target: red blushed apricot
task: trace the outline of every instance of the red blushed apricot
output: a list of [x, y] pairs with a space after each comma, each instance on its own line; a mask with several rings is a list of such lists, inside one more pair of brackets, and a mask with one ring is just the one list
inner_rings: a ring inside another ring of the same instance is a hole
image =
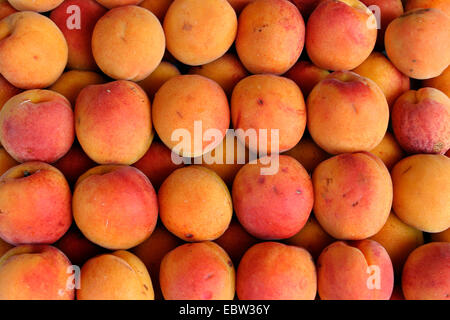
[[238, 265], [241, 259], [244, 254], [248, 249], [259, 241], [248, 233], [237, 220], [232, 220], [228, 228], [223, 235], [214, 241], [218, 244], [226, 251], [235, 265]]
[[250, 155], [248, 150], [238, 139], [232, 131], [228, 131], [226, 136], [219, 146], [218, 146], [210, 152], [202, 156], [202, 166], [212, 170], [223, 179], [227, 186], [231, 188], [235, 177], [239, 170], [249, 161]]
[[402, 278], [402, 288], [406, 300], [450, 300], [450, 243], [438, 242], [433, 242], [422, 246], [413, 251], [408, 258], [403, 269]]
[[[372, 13], [364, 4], [357, 0], [327, 0], [320, 3], [311, 15], [307, 23], [306, 34], [306, 47], [308, 55], [314, 64], [321, 68], [334, 71], [339, 70], [350, 70], [356, 67], [364, 61], [372, 51], [376, 42], [377, 33], [375, 17]], [[375, 22], [374, 26], [370, 25], [371, 18]]]
[[143, 0], [95, 0], [99, 3], [105, 7], [109, 9], [110, 9], [121, 6], [136, 5], [140, 4]]
[[360, 65], [352, 71], [363, 77], [369, 78], [375, 82], [383, 92], [390, 107], [392, 107], [397, 98], [406, 91], [410, 89], [410, 79], [399, 71], [384, 55], [378, 52], [372, 52], [370, 56]]
[[421, 154], [408, 157], [403, 159], [395, 165], [391, 172], [394, 192], [393, 209], [397, 216], [405, 223], [420, 230], [431, 233], [442, 232], [450, 227], [450, 208], [448, 205], [450, 202], [450, 159], [442, 155], [429, 155]]
[[72, 222], [71, 203], [71, 192], [68, 184], [61, 172], [49, 164], [38, 162], [29, 162], [11, 168], [0, 177], [0, 238], [12, 244], [52, 244], [62, 237], [69, 228]]
[[0, 258], [8, 251], [14, 247], [10, 244], [4, 241], [0, 238]]
[[[283, 155], [277, 160], [273, 158], [260, 159], [257, 163], [250, 163], [244, 166], [238, 173], [234, 181], [232, 191], [234, 207], [237, 217], [242, 225], [249, 233], [258, 238], [268, 240], [289, 238], [299, 232], [305, 224], [311, 212], [314, 200], [313, 188], [310, 177], [301, 164], [291, 157]], [[267, 159], [278, 162], [278, 167], [276, 172], [270, 175], [263, 175], [262, 170], [266, 165], [261, 162]]]
[[317, 290], [317, 284], [316, 269], [312, 257], [305, 249], [274, 242], [264, 242], [253, 246], [245, 253], [239, 265], [237, 273], [236, 289], [239, 300], [314, 300]]
[[75, 143], [66, 155], [53, 164], [54, 166], [62, 172], [69, 183], [69, 185], [74, 186], [78, 178], [88, 170], [96, 165], [94, 161], [93, 161], [87, 156], [79, 145]]
[[239, 22], [236, 40], [236, 49], [240, 59], [246, 69], [255, 74], [268, 73], [280, 75], [284, 73], [294, 65], [300, 56], [304, 46], [305, 32], [305, 26], [303, 18], [297, 8], [290, 2], [286, 0], [256, 0], [247, 5], [239, 16]]
[[138, 83], [144, 90], [147, 94], [152, 101], [155, 94], [163, 84], [173, 77], [180, 75], [180, 72], [176, 66], [166, 61], [162, 61], [159, 65], [148, 77], [143, 80], [138, 82]]
[[423, 87], [430, 87], [435, 88], [441, 91], [447, 95], [450, 99], [450, 66], [446, 68], [442, 74], [434, 78], [428, 79], [423, 81], [422, 84]]
[[431, 240], [435, 242], [450, 242], [450, 228], [446, 230], [438, 233], [432, 233], [431, 236]]
[[415, 9], [426, 8], [431, 8], [438, 9], [450, 16], [450, 3], [446, 0], [408, 0], [405, 7], [406, 11], [411, 11]]
[[78, 96], [75, 108], [75, 127], [78, 140], [83, 149], [90, 158], [100, 164], [131, 164], [136, 162], [146, 153], [150, 146], [153, 138], [150, 101], [144, 91], [136, 83], [121, 80], [99, 85], [92, 85], [84, 88]]
[[64, 35], [68, 45], [68, 62], [67, 67], [71, 69], [88, 70], [95, 70], [98, 68], [92, 54], [91, 41], [93, 32], [96, 22], [108, 11], [94, 0], [69, 0], [64, 2], [50, 14], [50, 18], [57, 25]]
[[79, 178], [75, 187], [73, 198], [73, 213], [76, 224], [83, 234], [92, 242], [108, 249], [129, 249], [141, 243], [151, 235], [156, 225], [158, 214], [158, 205], [155, 190], [146, 176], [136, 168], [127, 166], [105, 165], [92, 168]]
[[410, 153], [430, 153], [445, 154], [450, 148], [450, 98], [442, 92], [433, 88], [422, 88], [416, 91], [408, 91], [398, 98], [392, 110], [392, 125], [396, 139], [404, 150]]
[[[219, 145], [225, 135], [230, 123], [230, 112], [227, 98], [223, 90], [216, 82], [199, 75], [180, 75], [165, 82], [155, 95], [152, 112], [153, 121], [156, 131], [164, 144], [177, 154], [187, 157], [197, 157], [210, 151]], [[212, 136], [207, 135], [212, 132]]]
[[165, 16], [163, 25], [167, 41], [167, 49], [176, 59], [185, 64], [190, 65], [202, 65], [213, 61], [219, 58], [227, 52], [235, 40], [237, 28], [237, 18], [234, 10], [226, 0], [175, 0], [170, 6]]
[[15, 160], [7, 153], [5, 149], [0, 147], [0, 176], [4, 174], [7, 170], [19, 164], [16, 160]]
[[131, 250], [145, 265], [151, 277], [155, 294], [155, 298], [159, 300], [163, 299], [161, 289], [159, 283], [160, 266], [162, 260], [166, 254], [177, 247], [182, 244], [182, 241], [173, 235], [162, 226], [158, 226], [147, 240]]
[[106, 78], [97, 73], [89, 71], [84, 71], [73, 70], [63, 73], [61, 76], [49, 89], [59, 93], [68, 99], [72, 106], [75, 106], [77, 98], [82, 89], [90, 85], [98, 84], [102, 84], [106, 82]]
[[330, 73], [328, 70], [322, 69], [307, 61], [300, 61], [294, 65], [284, 76], [294, 81], [300, 88], [305, 97], [307, 97], [317, 83], [326, 78]]
[[72, 109], [68, 100], [61, 95], [55, 92], [47, 90], [29, 90], [15, 96], [9, 100], [3, 107], [0, 112], [0, 138], [4, 147], [13, 158], [19, 162], [34, 161], [41, 161], [51, 163], [55, 162], [68, 152], [74, 140], [75, 135], [74, 128], [74, 118]]
[[4, 77], [0, 75], [0, 110], [7, 101], [14, 96], [22, 92], [22, 90], [15, 87], [7, 81]]
[[0, 20], [12, 14], [18, 12], [9, 4], [8, 0], [0, 0]]
[[119, 79], [137, 81], [143, 80], [155, 70], [163, 58], [165, 47], [165, 39], [164, 32], [160, 23], [156, 16], [149, 11], [141, 7], [133, 6], [116, 7], [109, 11], [97, 21], [92, 36], [92, 50], [94, 58], [97, 64], [103, 72], [112, 78]]
[[195, 74], [203, 76], [215, 81], [220, 85], [228, 96], [230, 96], [234, 88], [239, 81], [249, 75], [239, 60], [235, 55], [231, 54], [225, 54], [220, 58], [214, 61], [204, 65], [190, 68], [189, 74]]
[[235, 272], [233, 264], [225, 251], [218, 245], [209, 241], [182, 245], [171, 251], [163, 258], [160, 270], [160, 283], [163, 295], [166, 300], [233, 300], [235, 293]]
[[140, 6], [147, 9], [153, 13], [160, 21], [163, 21], [167, 11], [170, 6], [174, 0], [145, 0], [140, 3]]
[[[231, 99], [231, 115], [234, 129], [240, 130], [236, 132], [238, 139], [248, 147], [253, 152], [258, 152], [264, 154], [283, 152], [292, 148], [299, 142], [303, 135], [306, 125], [306, 109], [302, 92], [293, 80], [286, 78], [268, 74], [264, 75], [256, 75], [250, 76], [240, 81], [234, 89]], [[257, 140], [255, 145], [253, 140], [249, 135], [252, 131], [256, 131]], [[278, 131], [276, 137], [274, 131]]]
[[27, 11], [12, 14], [0, 21], [0, 74], [4, 76], [11, 84], [19, 88], [26, 89], [34, 89], [47, 87], [54, 83], [62, 73], [67, 63], [68, 55], [68, 47], [63, 34], [55, 24], [49, 18], [34, 12]]
[[74, 300], [74, 290], [69, 288], [70, 280], [73, 276], [70, 272], [71, 263], [63, 253], [57, 249], [51, 246], [41, 245], [23, 245], [10, 250], [0, 258], [0, 300]]
[[42, 0], [38, 1], [22, 0], [8, 0], [11, 5], [17, 10], [22, 11], [27, 11], [46, 12], [54, 9], [60, 5], [64, 0]]
[[416, 248], [424, 244], [423, 232], [407, 225], [397, 218], [395, 214], [391, 213], [386, 223], [380, 231], [369, 239], [379, 242], [386, 250], [391, 259], [396, 274], [400, 274], [404, 264], [409, 254]]
[[348, 242], [338, 241], [325, 248], [319, 257], [317, 265], [318, 271], [318, 292], [322, 300], [389, 300], [393, 291], [394, 281], [394, 276], [392, 264], [387, 252], [378, 242], [371, 240], [363, 240]]
[[126, 251], [121, 250], [108, 254], [101, 255], [88, 260], [83, 266], [81, 270], [81, 278], [80, 289], [77, 290], [77, 300], [154, 300], [154, 295], [152, 282], [144, 264], [138, 257]]
[[191, 166], [175, 170], [164, 182], [159, 190], [158, 197], [160, 208], [160, 214], [161, 220], [166, 228], [171, 232], [180, 238], [186, 241], [197, 241], [214, 240], [221, 236], [228, 227], [231, 220], [233, 209], [231, 198], [227, 187], [220, 177], [211, 170], [200, 166]]
[[288, 151], [283, 154], [293, 157], [302, 164], [305, 169], [311, 174], [317, 166], [323, 161], [329, 158], [331, 156], [318, 146], [311, 138], [307, 137], [303, 137], [300, 141], [295, 147]]
[[312, 177], [315, 197], [314, 212], [317, 219], [326, 232], [337, 239], [350, 240], [362, 240], [379, 232], [388, 218], [391, 208], [393, 196], [392, 183], [388, 170], [380, 159], [369, 153], [355, 153], [351, 154], [342, 154], [324, 161], [315, 170]]
[[154, 141], [145, 155], [137, 162], [133, 166], [137, 168], [143, 172], [150, 180], [153, 186], [158, 190], [166, 178], [175, 170], [184, 166], [184, 163], [179, 164], [175, 163], [172, 158], [173, 157], [180, 159], [177, 155], [173, 154], [165, 145], [158, 141]]
[[391, 22], [386, 30], [385, 37], [385, 46], [388, 57], [397, 68], [403, 73], [411, 78], [420, 79], [426, 79], [439, 76], [450, 64], [450, 22], [450, 17], [443, 12], [437, 9], [417, 9], [406, 13]]
[[320, 2], [324, 0], [289, 0], [292, 2], [296, 5], [302, 15], [305, 19], [308, 18]]
[[384, 48], [384, 37], [385, 31], [390, 22], [404, 13], [403, 5], [401, 0], [359, 0], [368, 7], [375, 6], [378, 11], [379, 17], [378, 15], [379, 20], [377, 42], [377, 47]]
[[285, 240], [287, 244], [295, 246], [304, 248], [311, 254], [314, 259], [318, 258], [323, 249], [335, 241], [331, 236], [326, 233], [315, 218], [311, 215], [304, 227], [297, 234], [290, 238]]
[[405, 153], [396, 140], [393, 134], [387, 131], [385, 136], [378, 146], [371, 150], [370, 152], [376, 156], [381, 159], [388, 169], [391, 170], [394, 165], [402, 159], [405, 155]]
[[308, 129], [314, 141], [323, 149], [329, 153], [334, 154], [349, 152], [370, 151], [381, 142], [387, 130], [389, 121], [389, 107], [383, 92], [373, 81], [348, 71], [338, 71], [331, 74], [316, 85], [308, 97], [307, 101], [308, 121]]
[[69, 259], [73, 265], [81, 266], [88, 260], [104, 251], [103, 249], [86, 239], [83, 235], [78, 229], [74, 227], [67, 232], [55, 245], [58, 249], [62, 251]]

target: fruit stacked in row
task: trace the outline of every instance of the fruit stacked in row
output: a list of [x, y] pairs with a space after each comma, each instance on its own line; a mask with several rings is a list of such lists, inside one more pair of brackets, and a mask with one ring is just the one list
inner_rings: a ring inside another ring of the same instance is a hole
[[448, 157], [450, 146], [450, 11], [446, 0], [314, 0], [48, 0], [42, 1], [0, 0], [0, 287], [0, 299], [233, 299], [237, 293], [238, 299], [450, 299], [450, 161]]

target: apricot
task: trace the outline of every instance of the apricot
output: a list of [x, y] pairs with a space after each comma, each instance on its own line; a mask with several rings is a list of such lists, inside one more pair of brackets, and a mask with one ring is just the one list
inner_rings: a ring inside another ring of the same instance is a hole
[[314, 300], [317, 292], [317, 283], [316, 269], [312, 257], [305, 249], [274, 242], [265, 242], [254, 245], [244, 255], [239, 265], [237, 273], [236, 289], [239, 300]]
[[168, 253], [163, 259], [161, 263], [160, 274], [160, 283], [163, 295], [166, 300], [233, 300], [235, 293], [235, 272], [233, 264], [225, 251], [218, 245], [212, 242], [204, 242], [185, 244], [176, 248]]
[[243, 144], [238, 140], [236, 136], [232, 131], [228, 131], [223, 141], [214, 150], [202, 156], [202, 166], [212, 170], [231, 188], [235, 177], [238, 172], [250, 158], [250, 154]]
[[123, 80], [85, 87], [78, 96], [75, 108], [75, 127], [78, 140], [86, 153], [91, 159], [100, 164], [131, 164], [136, 162], [146, 153], [150, 146], [153, 138], [150, 101], [144, 91], [135, 83]]
[[232, 201], [227, 186], [219, 176], [211, 170], [200, 166], [191, 166], [175, 170], [164, 182], [159, 190], [158, 197], [160, 208], [160, 218], [166, 228], [171, 232], [181, 239], [187, 241], [197, 241], [214, 240], [220, 237], [228, 227], [232, 216], [233, 210]]
[[37, 1], [33, 0], [8, 0], [8, 1], [16, 10], [21, 11], [27, 11], [46, 12], [52, 10], [56, 8], [61, 4], [62, 4], [64, 0], [41, 0]]
[[327, 77], [331, 73], [327, 70], [323, 69], [316, 66], [310, 62], [306, 61], [298, 61], [284, 76], [294, 81], [300, 88], [304, 96], [307, 97], [315, 86], [319, 82]]
[[88, 260], [99, 254], [101, 254], [104, 250], [98, 246], [86, 239], [83, 235], [78, 229], [74, 227], [69, 230], [56, 244], [56, 247], [64, 253], [69, 259], [73, 265], [81, 266]]
[[152, 101], [155, 94], [163, 84], [173, 77], [180, 75], [180, 72], [176, 66], [166, 61], [162, 61], [156, 69], [147, 77], [143, 80], [138, 82], [138, 83], [147, 94]]
[[7, 170], [19, 164], [16, 160], [15, 160], [7, 153], [5, 149], [0, 147], [0, 176], [4, 174]]
[[140, 171], [134, 167], [114, 165], [104, 165], [90, 169], [78, 179], [73, 196], [73, 213], [76, 224], [87, 239], [96, 244], [112, 250], [131, 248], [141, 243], [151, 235], [156, 225], [158, 214], [158, 206], [156, 193], [148, 178]]
[[284, 153], [284, 154], [292, 157], [302, 164], [305, 169], [311, 174], [317, 166], [323, 161], [329, 158], [331, 156], [318, 146], [311, 138], [307, 137], [303, 137], [300, 141], [295, 147]]
[[278, 161], [278, 170], [270, 175], [263, 175], [262, 170], [266, 165], [260, 160], [256, 163], [250, 163], [244, 166], [238, 173], [233, 184], [232, 192], [234, 207], [237, 217], [244, 228], [255, 237], [266, 240], [283, 239], [292, 237], [302, 229], [307, 221], [311, 212], [314, 200], [313, 187], [308, 173], [300, 163], [290, 156], [280, 155]]
[[403, 269], [402, 278], [402, 288], [406, 300], [449, 300], [450, 278], [450, 243], [438, 242], [433, 242], [419, 247], [410, 254]]
[[286, 0], [257, 0], [248, 4], [241, 13], [239, 17], [239, 22], [236, 40], [236, 49], [240, 59], [246, 69], [255, 74], [268, 73], [280, 75], [286, 72], [296, 63], [302, 52], [304, 46], [305, 32], [305, 26], [303, 18], [297, 8], [290, 2]]
[[400, 146], [396, 140], [393, 134], [387, 131], [385, 136], [378, 146], [371, 150], [370, 152], [376, 156], [381, 159], [388, 169], [391, 170], [394, 165], [402, 159], [405, 155], [405, 153]]
[[77, 290], [77, 300], [154, 300], [154, 295], [152, 282], [145, 266], [139, 258], [132, 254], [126, 251], [121, 250], [108, 254], [100, 255], [89, 260], [84, 264], [81, 270], [81, 278], [80, 289]]
[[160, 21], [163, 21], [167, 11], [169, 7], [172, 3], [175, 0], [145, 0], [140, 3], [140, 6], [147, 9], [153, 13]]
[[394, 281], [394, 276], [392, 264], [387, 252], [378, 242], [371, 240], [362, 240], [349, 242], [338, 241], [325, 248], [319, 257], [317, 265], [318, 273], [318, 292], [322, 300], [389, 300], [393, 291]]
[[75, 106], [77, 98], [82, 89], [90, 85], [98, 84], [102, 84], [106, 82], [106, 79], [101, 75], [95, 72], [87, 71], [72, 70], [64, 73], [61, 76], [49, 89], [59, 93], [68, 99], [72, 106]]
[[69, 0], [63, 2], [60, 6], [51, 12], [50, 18], [58, 27], [63, 33], [68, 45], [68, 62], [67, 67], [71, 69], [86, 70], [96, 70], [98, 69], [92, 53], [91, 40], [93, 32], [96, 22], [108, 11], [94, 0]]
[[361, 240], [372, 236], [381, 230], [388, 218], [391, 208], [393, 196], [392, 183], [388, 170], [381, 160], [372, 154], [365, 152], [363, 153], [342, 154], [323, 161], [315, 170], [312, 177], [315, 197], [314, 212], [317, 219], [324, 230], [336, 239], [349, 240]]
[[95, 0], [103, 6], [109, 9], [110, 9], [121, 6], [136, 5], [140, 4], [144, 0]]
[[450, 227], [450, 208], [447, 203], [450, 203], [450, 159], [442, 155], [429, 155], [421, 154], [411, 156], [403, 159], [395, 165], [391, 172], [392, 177], [394, 198], [393, 203], [393, 209], [396, 214], [402, 221], [411, 226], [422, 231], [434, 233], [444, 231]]
[[192, 67], [189, 71], [190, 74], [195, 74], [200, 75], [215, 81], [220, 85], [228, 96], [230, 96], [234, 88], [239, 81], [249, 75], [239, 60], [235, 55], [231, 54], [225, 54], [220, 58], [214, 61], [204, 65], [200, 66]]
[[7, 101], [14, 96], [22, 92], [22, 90], [15, 87], [7, 81], [4, 77], [0, 75], [0, 110]]
[[431, 88], [422, 88], [416, 91], [412, 90], [406, 92], [397, 99], [392, 111], [392, 126], [397, 140], [403, 149], [410, 153], [432, 153], [445, 154], [450, 148], [450, 98], [442, 92], [437, 89]]
[[390, 256], [396, 274], [400, 274], [404, 264], [409, 254], [416, 248], [424, 244], [424, 239], [422, 231], [416, 229], [404, 223], [393, 213], [391, 213], [382, 229], [376, 234], [369, 239], [376, 241], [384, 247]]
[[183, 163], [178, 164], [174, 162], [172, 157], [179, 159], [179, 157], [171, 152], [165, 145], [158, 141], [154, 141], [147, 152], [140, 160], [132, 165], [137, 168], [143, 172], [150, 180], [153, 186], [158, 190], [166, 178], [175, 170], [184, 166]]
[[431, 240], [435, 242], [450, 242], [450, 228], [438, 233], [432, 233], [431, 236]]
[[386, 30], [385, 37], [385, 46], [388, 57], [397, 68], [403, 73], [411, 78], [420, 79], [426, 79], [439, 76], [450, 64], [450, 17], [440, 10], [430, 8], [428, 9], [418, 9], [409, 11], [392, 21]]
[[297, 234], [290, 238], [286, 239], [287, 244], [295, 246], [304, 248], [311, 254], [314, 259], [318, 258], [323, 249], [335, 241], [332, 237], [325, 232], [313, 215], [311, 215], [303, 228]]
[[259, 241], [248, 233], [237, 220], [233, 219], [224, 234], [214, 241], [219, 245], [226, 251], [235, 265], [238, 265], [242, 257], [248, 249]]
[[68, 57], [68, 47], [63, 34], [59, 29], [49, 18], [34, 12], [26, 11], [12, 14], [0, 21], [0, 74], [4, 77], [13, 85], [19, 88], [26, 89], [34, 89], [47, 87], [56, 81], [63, 71], [66, 65]]
[[163, 58], [165, 47], [165, 39], [164, 32], [160, 23], [156, 16], [149, 11], [141, 7], [133, 6], [125, 6], [112, 9], [99, 19], [95, 26], [92, 36], [92, 50], [94, 58], [97, 64], [103, 72], [112, 78], [119, 79], [137, 81], [143, 80], [155, 70]]
[[450, 99], [450, 66], [446, 68], [442, 74], [434, 78], [424, 80], [422, 83], [423, 87], [432, 87], [437, 89], [441, 91], [447, 95]]
[[403, 14], [404, 10], [402, 0], [359, 0], [364, 4], [370, 9], [373, 6], [377, 6], [378, 8], [375, 7], [377, 11], [371, 11], [376, 12], [380, 15], [377, 18], [379, 19], [378, 24], [377, 47], [384, 48], [384, 36], [387, 26], [396, 18]]
[[219, 58], [226, 53], [233, 43], [235, 39], [237, 30], [237, 18], [234, 10], [226, 0], [175, 0], [170, 6], [165, 16], [163, 26], [167, 41], [167, 49], [176, 59], [185, 64], [193, 66], [206, 64]]
[[[349, 70], [353, 69], [362, 63], [370, 54], [374, 48], [377, 36], [376, 22], [373, 13], [361, 2], [357, 0], [328, 0], [320, 2], [309, 18], [306, 29], [306, 48], [309, 57], [315, 65], [321, 68], [334, 71], [339, 70]], [[373, 19], [374, 25], [370, 23]]]
[[331, 154], [362, 151], [370, 151], [381, 142], [387, 130], [389, 119], [389, 107], [383, 92], [373, 81], [348, 71], [338, 71], [331, 74], [316, 85], [308, 97], [307, 101], [308, 121], [308, 129], [313, 139], [322, 149]]
[[406, 11], [411, 11], [415, 9], [424, 8], [431, 8], [438, 9], [450, 16], [450, 4], [448, 1], [444, 0], [408, 0], [405, 7]]
[[7, 242], [14, 245], [25, 244], [52, 244], [62, 237], [70, 227], [72, 221], [71, 202], [71, 192], [68, 184], [61, 172], [49, 164], [38, 162], [29, 162], [11, 168], [0, 177], [0, 237]]
[[55, 162], [67, 153], [73, 143], [75, 135], [74, 128], [74, 118], [72, 109], [68, 100], [61, 95], [55, 92], [47, 90], [29, 90], [15, 96], [9, 100], [3, 107], [0, 112], [0, 137], [2, 144], [9, 154], [16, 160], [20, 162], [33, 161], [42, 161], [50, 163]]
[[352, 71], [363, 77], [369, 78], [375, 82], [383, 92], [390, 107], [392, 107], [397, 98], [406, 91], [410, 89], [410, 79], [399, 71], [383, 54], [374, 51], [370, 55], [363, 63]]
[[173, 235], [162, 226], [157, 226], [156, 228], [150, 237], [138, 246], [132, 249], [132, 251], [145, 265], [151, 277], [155, 294], [155, 299], [161, 300], [163, 298], [159, 282], [160, 265], [162, 260], [166, 254], [177, 247], [182, 244], [181, 240]]
[[40, 245], [23, 245], [10, 250], [0, 258], [0, 300], [73, 300], [75, 295], [74, 290], [68, 286], [72, 275], [68, 272], [71, 264], [65, 255], [60, 251], [52, 246]]
[[[265, 75], [256, 75], [250, 76], [240, 81], [234, 89], [231, 99], [231, 115], [234, 129], [242, 131], [237, 133], [238, 139], [248, 147], [251, 151], [263, 154], [283, 152], [292, 148], [299, 142], [303, 135], [306, 125], [306, 109], [304, 99], [301, 91], [295, 83], [295, 82], [287, 78], [267, 74]], [[252, 131], [255, 131], [257, 141], [251, 138]], [[245, 138], [249, 135], [249, 139]]]
[[12, 14], [18, 12], [9, 4], [8, 0], [0, 0], [0, 20]]
[[[155, 95], [152, 112], [152, 117], [155, 129], [164, 144], [177, 154], [187, 157], [196, 157], [206, 153], [218, 146], [223, 139], [230, 124], [230, 112], [227, 98], [223, 90], [216, 82], [199, 75], [180, 75], [165, 82]], [[213, 129], [213, 136], [209, 138], [208, 133]]]

